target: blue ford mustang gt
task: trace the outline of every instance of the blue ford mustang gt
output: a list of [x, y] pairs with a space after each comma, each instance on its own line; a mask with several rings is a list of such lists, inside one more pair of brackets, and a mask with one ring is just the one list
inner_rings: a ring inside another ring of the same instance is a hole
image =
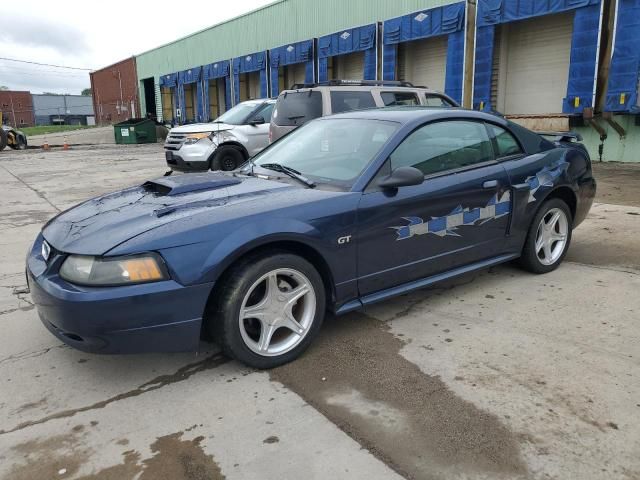
[[290, 361], [302, 353], [319, 331], [326, 309], [339, 314], [464, 273], [516, 259], [528, 270], [539, 274], [551, 271], [561, 263], [570, 244], [572, 231], [587, 215], [596, 191], [589, 157], [579, 144], [554, 143], [497, 116], [467, 110], [402, 107], [347, 113], [314, 120], [275, 143], [235, 172], [194, 174], [163, 178], [84, 202], [47, 222], [27, 258], [27, 277], [43, 325], [65, 343], [85, 351], [110, 353], [195, 350], [203, 337], [219, 342], [227, 354], [257, 368], [268, 368]]

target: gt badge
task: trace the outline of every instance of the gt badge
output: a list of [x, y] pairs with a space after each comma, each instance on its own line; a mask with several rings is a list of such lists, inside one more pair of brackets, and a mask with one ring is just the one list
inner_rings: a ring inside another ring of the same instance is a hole
[[339, 237], [337, 241], [338, 244], [341, 245], [349, 243], [351, 239], [351, 235], [346, 236], [340, 237]]

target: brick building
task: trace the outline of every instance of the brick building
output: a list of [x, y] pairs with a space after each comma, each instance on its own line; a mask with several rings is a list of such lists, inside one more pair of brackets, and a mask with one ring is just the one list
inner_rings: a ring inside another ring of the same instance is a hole
[[94, 110], [97, 124], [108, 124], [120, 122], [129, 118], [141, 117], [138, 98], [138, 90], [135, 58], [132, 57], [90, 73]]
[[27, 91], [22, 91], [0, 90], [0, 110], [3, 114], [3, 123], [19, 128], [34, 125], [34, 119], [32, 99], [31, 93]]

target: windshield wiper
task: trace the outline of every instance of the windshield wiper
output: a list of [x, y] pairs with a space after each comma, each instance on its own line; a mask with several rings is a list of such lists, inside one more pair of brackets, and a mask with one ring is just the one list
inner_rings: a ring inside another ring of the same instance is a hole
[[286, 174], [290, 177], [295, 179], [303, 183], [310, 188], [316, 188], [316, 183], [302, 175], [301, 173], [294, 169], [277, 163], [267, 163], [265, 164], [260, 164], [259, 166], [266, 169], [275, 171]]

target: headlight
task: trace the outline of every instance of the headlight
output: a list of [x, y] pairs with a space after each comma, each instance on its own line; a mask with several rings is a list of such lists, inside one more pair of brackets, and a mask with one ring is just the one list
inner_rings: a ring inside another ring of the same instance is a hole
[[185, 144], [190, 144], [195, 143], [200, 140], [204, 138], [206, 138], [210, 136], [212, 132], [201, 132], [203, 133], [198, 133], [188, 134], [185, 138]]
[[168, 279], [169, 277], [166, 267], [161, 257], [153, 252], [142, 255], [108, 258], [78, 255], [70, 255], [63, 263], [59, 273], [62, 278], [72, 283], [93, 286], [111, 286], [153, 282]]

